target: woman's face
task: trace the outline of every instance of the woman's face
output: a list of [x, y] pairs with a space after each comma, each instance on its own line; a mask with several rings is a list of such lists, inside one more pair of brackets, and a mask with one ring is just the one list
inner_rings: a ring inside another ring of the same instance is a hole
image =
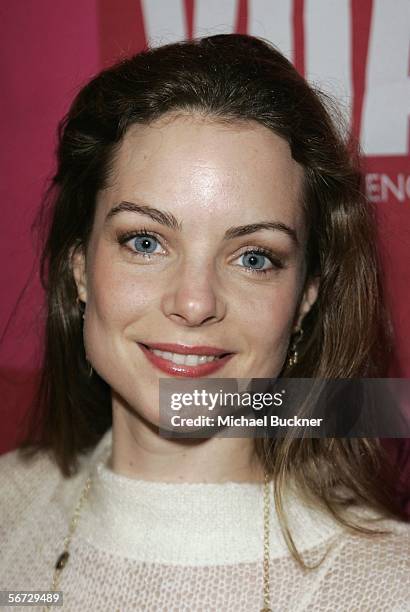
[[[93, 367], [108, 383], [119, 398], [152, 424], [158, 421], [158, 379], [186, 374], [186, 370], [168, 373], [152, 361], [143, 345], [170, 343], [192, 347], [218, 347], [230, 355], [216, 372], [195, 375], [228, 378], [273, 377], [278, 375], [286, 359], [291, 333], [316, 299], [317, 287], [313, 281], [305, 283], [305, 227], [301, 203], [303, 170], [292, 158], [288, 144], [268, 129], [254, 122], [226, 125], [196, 116], [175, 116], [169, 115], [148, 126], [134, 126], [129, 129], [115, 158], [109, 186], [98, 195], [96, 215], [86, 255], [86, 266], [81, 252], [74, 255], [73, 268], [80, 299], [86, 302], [84, 337], [87, 356]], [[257, 228], [252, 225], [271, 224]]]

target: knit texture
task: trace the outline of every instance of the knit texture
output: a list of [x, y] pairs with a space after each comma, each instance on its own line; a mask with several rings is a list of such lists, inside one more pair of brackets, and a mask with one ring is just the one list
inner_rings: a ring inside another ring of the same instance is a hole
[[[81, 457], [80, 471], [66, 480], [48, 454], [40, 453], [26, 466], [15, 450], [0, 457], [0, 590], [48, 590], [51, 586], [54, 565], [62, 550], [70, 519], [89, 472], [93, 473], [93, 482], [70, 547], [70, 558], [61, 575], [59, 587], [64, 597], [63, 610], [71, 612], [87, 611], [206, 612], [258, 612], [263, 606], [263, 488], [257, 483], [187, 484], [158, 483], [132, 479], [112, 472], [107, 461], [111, 447], [112, 433], [110, 429], [91, 453]], [[369, 537], [349, 533], [321, 512], [310, 508], [289, 491], [286, 497], [289, 524], [297, 545], [308, 565], [325, 559], [316, 570], [304, 570], [292, 558], [283, 539], [273, 504], [270, 515], [270, 575], [271, 609], [276, 612], [319, 611], [410, 611], [410, 525], [385, 519], [374, 525], [392, 532], [387, 535]], [[375, 514], [362, 508], [358, 515], [366, 522]], [[25, 611], [33, 608], [16, 606], [3, 609]]]

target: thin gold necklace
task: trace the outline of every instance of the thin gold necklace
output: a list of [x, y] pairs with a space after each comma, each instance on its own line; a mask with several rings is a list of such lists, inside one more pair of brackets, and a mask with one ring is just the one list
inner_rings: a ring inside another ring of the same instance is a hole
[[[263, 607], [259, 612], [272, 612], [270, 606], [270, 585], [269, 581], [270, 567], [270, 531], [269, 527], [270, 509], [269, 475], [265, 470], [264, 475], [263, 498], [263, 603]], [[61, 574], [69, 559], [70, 555], [69, 549], [71, 541], [77, 526], [82, 508], [88, 496], [92, 482], [92, 476], [90, 472], [81, 493], [76, 507], [70, 522], [68, 533], [65, 538], [63, 544], [63, 551], [59, 556], [55, 565], [53, 579], [50, 591], [57, 591]], [[43, 607], [43, 612], [49, 612], [50, 606]]]

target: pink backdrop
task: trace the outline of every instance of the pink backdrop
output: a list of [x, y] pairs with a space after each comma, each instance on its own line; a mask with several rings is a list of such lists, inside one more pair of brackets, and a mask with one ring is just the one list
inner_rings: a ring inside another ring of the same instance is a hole
[[376, 204], [381, 223], [380, 241], [396, 339], [396, 354], [390, 370], [393, 377], [410, 377], [410, 322], [409, 318], [410, 274], [410, 199], [409, 120], [410, 104], [409, 47], [410, 0], [267, 0], [80, 0], [26, 0], [22, 2], [3, 2], [0, 12], [2, 95], [1, 197], [2, 207], [1, 244], [2, 249], [0, 323], [3, 336], [0, 353], [0, 377], [1, 409], [0, 453], [16, 447], [19, 440], [18, 422], [28, 406], [38, 366], [41, 342], [42, 294], [39, 286], [34, 238], [30, 229], [47, 180], [53, 172], [56, 126], [76, 92], [91, 76], [120, 57], [142, 49], [146, 43], [157, 44], [186, 37], [219, 32], [245, 32], [262, 36], [277, 44], [305, 76], [339, 97], [347, 118], [362, 143], [368, 195]]

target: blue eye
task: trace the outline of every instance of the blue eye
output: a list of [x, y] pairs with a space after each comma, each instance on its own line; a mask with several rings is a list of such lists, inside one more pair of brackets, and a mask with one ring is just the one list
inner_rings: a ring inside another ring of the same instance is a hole
[[243, 260], [246, 270], [252, 273], [261, 274], [267, 274], [283, 268], [283, 262], [277, 258], [268, 250], [260, 248], [254, 248], [247, 251], [240, 256]]
[[152, 254], [156, 255], [160, 253], [156, 249], [161, 245], [159, 238], [145, 230], [142, 230], [138, 232], [127, 232], [118, 236], [118, 242], [129, 251], [133, 255], [150, 259]]
[[137, 235], [133, 241], [133, 245], [137, 251], [144, 253], [148, 253], [149, 254], [154, 252], [158, 243], [157, 239], [150, 235]]
[[250, 266], [254, 270], [261, 271], [262, 269], [266, 269], [266, 263], [270, 264], [269, 268], [271, 267], [271, 263], [268, 259], [264, 254], [254, 251], [250, 251], [243, 254], [243, 262], [246, 267]]

